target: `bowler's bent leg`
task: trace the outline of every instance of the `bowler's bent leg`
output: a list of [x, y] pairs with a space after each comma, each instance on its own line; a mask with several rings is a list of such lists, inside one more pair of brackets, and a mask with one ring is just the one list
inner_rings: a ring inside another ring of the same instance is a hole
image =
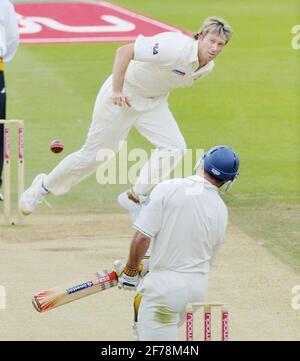
[[178, 126], [173, 116], [168, 107], [167, 102], [158, 107], [142, 115], [137, 121], [135, 125], [139, 132], [149, 140], [156, 148], [152, 153], [151, 157], [148, 162], [144, 165], [136, 182], [132, 189], [135, 195], [146, 195], [151, 191], [154, 186], [169, 176], [172, 171], [184, 156], [186, 149], [186, 144]]

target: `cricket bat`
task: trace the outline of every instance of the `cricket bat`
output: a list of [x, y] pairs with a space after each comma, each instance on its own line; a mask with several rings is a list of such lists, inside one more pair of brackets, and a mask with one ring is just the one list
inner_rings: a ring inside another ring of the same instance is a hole
[[81, 282], [74, 282], [72, 285], [68, 284], [61, 286], [56, 287], [51, 289], [42, 291], [34, 295], [32, 299], [32, 303], [35, 309], [39, 312], [45, 312], [57, 307], [79, 299], [113, 287], [118, 284], [118, 278], [117, 273], [113, 271], [109, 273], [105, 270], [101, 272], [97, 272], [92, 275], [88, 280]]

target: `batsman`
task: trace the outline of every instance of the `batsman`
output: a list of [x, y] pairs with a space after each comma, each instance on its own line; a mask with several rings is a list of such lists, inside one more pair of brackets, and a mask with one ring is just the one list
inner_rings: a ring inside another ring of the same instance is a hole
[[[128, 260], [118, 280], [120, 288], [135, 290], [138, 285], [138, 293], [134, 301], [135, 317], [135, 327], [137, 339], [143, 341], [177, 341], [177, 329], [184, 321], [185, 309], [188, 303], [203, 302], [205, 297], [208, 284], [208, 275], [210, 267], [224, 238], [228, 220], [227, 208], [219, 194], [219, 189], [224, 186], [226, 191], [238, 175], [239, 165], [239, 158], [236, 152], [228, 146], [220, 145], [209, 150], [197, 164], [197, 174], [183, 179], [174, 179], [161, 182], [152, 190], [148, 204], [141, 207], [140, 212], [132, 225], [137, 231], [132, 241]], [[149, 271], [144, 278], [140, 278], [139, 265], [144, 263], [143, 258], [148, 250], [152, 238], [152, 243]]]
[[[80, 150], [71, 154], [61, 161], [49, 174], [40, 174], [36, 176], [31, 185], [22, 195], [20, 199], [20, 212], [24, 215], [29, 215], [35, 210], [37, 205], [42, 202], [48, 193], [58, 196], [66, 193], [75, 185], [96, 171], [99, 166], [104, 166], [108, 160], [106, 156], [102, 156], [101, 152], [106, 155], [109, 149], [113, 155], [119, 150], [120, 142], [125, 140], [131, 128], [135, 127], [155, 148], [151, 158], [143, 167], [136, 182], [130, 190], [119, 196], [119, 203], [130, 212], [140, 202], [141, 198], [148, 195], [153, 187], [168, 176], [172, 170], [182, 158], [186, 148], [186, 144], [175, 119], [168, 106], [168, 96], [173, 89], [192, 86], [196, 82], [212, 72], [214, 65], [214, 60], [221, 52], [232, 36], [232, 30], [229, 24], [223, 19], [212, 17], [205, 20], [201, 28], [193, 37], [177, 32], [165, 32], [149, 37], [139, 35], [134, 43], [128, 44], [118, 48], [114, 61], [112, 74], [102, 86], [96, 99], [91, 123], [86, 142]], [[198, 100], [201, 102], [201, 93]]]

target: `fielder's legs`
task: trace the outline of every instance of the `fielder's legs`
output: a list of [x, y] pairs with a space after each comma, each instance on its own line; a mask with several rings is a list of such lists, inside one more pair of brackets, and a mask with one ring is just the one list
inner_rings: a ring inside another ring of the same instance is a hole
[[[5, 119], [6, 117], [6, 94], [5, 87], [4, 72], [0, 70], [0, 119]], [[4, 153], [4, 125], [0, 123], [0, 189], [2, 185], [2, 173], [3, 169]], [[0, 201], [3, 200], [2, 194], [0, 192]]]

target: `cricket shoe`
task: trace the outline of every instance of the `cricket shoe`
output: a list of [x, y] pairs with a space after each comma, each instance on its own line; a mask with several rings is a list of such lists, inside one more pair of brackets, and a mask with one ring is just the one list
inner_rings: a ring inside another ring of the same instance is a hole
[[131, 191], [127, 191], [122, 193], [118, 196], [118, 201], [119, 205], [128, 211], [130, 216], [131, 222], [134, 223], [134, 222], [141, 210], [143, 205], [148, 197], [142, 196], [137, 196]]
[[43, 180], [46, 175], [47, 174], [41, 174], [37, 175], [34, 179], [31, 186], [24, 192], [22, 194], [19, 201], [19, 211], [25, 216], [29, 215], [34, 211], [38, 204], [42, 203], [44, 201], [45, 197], [49, 192], [44, 189], [43, 184]]

